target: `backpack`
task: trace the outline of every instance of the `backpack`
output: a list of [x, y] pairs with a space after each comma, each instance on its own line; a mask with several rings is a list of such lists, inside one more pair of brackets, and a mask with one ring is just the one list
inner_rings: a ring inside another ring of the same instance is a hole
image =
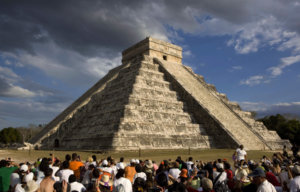
[[213, 187], [214, 191], [217, 192], [231, 192], [231, 190], [229, 189], [227, 184], [226, 181], [220, 182], [218, 180], [218, 183], [217, 181]]
[[215, 192], [231, 192], [231, 191], [228, 187], [227, 182], [226, 180], [221, 182], [219, 181], [218, 181], [220, 177], [223, 172], [221, 172], [215, 179], [213, 183], [213, 188]]

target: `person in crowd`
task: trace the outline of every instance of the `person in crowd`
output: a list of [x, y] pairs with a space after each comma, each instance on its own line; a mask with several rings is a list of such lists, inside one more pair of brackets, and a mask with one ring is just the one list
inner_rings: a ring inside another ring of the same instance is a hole
[[44, 177], [40, 183], [40, 192], [52, 192], [56, 191], [54, 189], [54, 185], [55, 181], [52, 177], [53, 170], [51, 168], [47, 167], [44, 171]]
[[70, 161], [69, 165], [69, 169], [73, 170], [77, 180], [80, 180], [80, 171], [81, 167], [84, 167], [84, 165], [80, 160], [80, 159], [76, 153], [73, 153], [72, 156], [72, 161]]
[[293, 178], [292, 180], [291, 178], [290, 185], [290, 192], [299, 192], [300, 190], [300, 165], [295, 165], [292, 170]]
[[56, 175], [60, 178], [60, 182], [64, 181], [63, 180], [67, 182], [68, 182], [69, 176], [75, 173], [74, 172], [74, 171], [70, 169], [69, 168], [69, 163], [68, 161], [64, 161], [62, 164], [62, 169], [58, 171]]
[[253, 178], [253, 183], [258, 187], [256, 192], [276, 192], [276, 190], [274, 186], [266, 179], [266, 175], [264, 171], [261, 167], [257, 167], [253, 172], [249, 174], [250, 175], [248, 176]]
[[129, 179], [133, 184], [134, 175], [136, 174], [135, 165], [135, 159], [133, 159], [130, 161], [130, 165], [126, 167], [125, 168], [125, 178]]
[[85, 192], [86, 190], [86, 189], [82, 183], [76, 181], [76, 177], [73, 173], [72, 175], [70, 175], [68, 179], [68, 183], [70, 184], [70, 191], [73, 192], [71, 191]]

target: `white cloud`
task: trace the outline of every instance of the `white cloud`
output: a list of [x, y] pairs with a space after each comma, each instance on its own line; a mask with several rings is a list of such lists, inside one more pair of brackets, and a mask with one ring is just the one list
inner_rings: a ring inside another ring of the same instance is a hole
[[300, 103], [299, 101], [295, 102], [286, 102], [270, 104], [265, 103], [261, 102], [249, 102], [245, 101], [247, 102], [238, 102], [243, 110], [250, 111], [255, 111], [257, 112], [259, 117], [263, 117], [268, 115], [283, 114], [293, 114], [298, 116], [299, 118], [300, 116]]
[[27, 89], [21, 88], [23, 87], [15, 86], [10, 84], [10, 87], [4, 91], [3, 90], [0, 94], [0, 96], [9, 97], [17, 97], [21, 98], [24, 97], [22, 98], [33, 97], [37, 95], [33, 92]]
[[239, 71], [243, 69], [243, 67], [241, 66], [232, 66], [229, 70], [230, 72]]
[[263, 82], [264, 77], [260, 75], [254, 75], [256, 76], [252, 76], [245, 80], [240, 81], [240, 84], [243, 85], [247, 85], [251, 86], [260, 84], [264, 82], [264, 80]]
[[274, 77], [281, 75], [283, 71], [283, 69], [300, 61], [300, 55], [295, 55], [297, 56], [293, 56], [281, 58], [281, 63], [280, 65], [269, 68], [268, 71], [270, 71], [273, 78]]
[[183, 51], [182, 55], [183, 53], [183, 57], [187, 57], [192, 56], [192, 52], [189, 50], [185, 50], [187, 51]]

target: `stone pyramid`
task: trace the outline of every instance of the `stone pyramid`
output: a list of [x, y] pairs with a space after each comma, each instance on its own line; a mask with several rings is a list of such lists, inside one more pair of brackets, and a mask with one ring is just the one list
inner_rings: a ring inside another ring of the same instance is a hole
[[213, 85], [207, 84], [202, 76], [195, 74], [192, 69], [182, 64], [182, 47], [149, 37], [122, 52], [122, 65], [113, 69], [78, 99], [53, 120], [37, 135], [30, 141], [37, 147], [43, 149], [80, 150], [122, 150], [149, 149], [212, 148], [234, 148], [242, 144], [248, 149], [277, 149], [290, 143], [280, 138], [275, 131], [268, 131], [263, 124], [254, 120], [249, 112], [242, 111], [238, 105], [229, 101], [225, 94], [218, 93]]

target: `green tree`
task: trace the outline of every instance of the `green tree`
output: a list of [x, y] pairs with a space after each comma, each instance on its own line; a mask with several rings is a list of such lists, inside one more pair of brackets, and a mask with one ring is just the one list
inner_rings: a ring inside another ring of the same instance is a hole
[[276, 115], [268, 116], [258, 120], [261, 121], [262, 121], [266, 127], [270, 130], [275, 130], [281, 138], [285, 139], [289, 139], [292, 143], [297, 142], [295, 143], [300, 144], [300, 121], [293, 119], [289, 120], [287, 119], [283, 116], [279, 114]]
[[5, 128], [0, 131], [0, 142], [3, 143], [7, 144], [12, 143], [22, 143], [22, 136], [20, 132], [17, 129], [10, 127], [6, 128]]

